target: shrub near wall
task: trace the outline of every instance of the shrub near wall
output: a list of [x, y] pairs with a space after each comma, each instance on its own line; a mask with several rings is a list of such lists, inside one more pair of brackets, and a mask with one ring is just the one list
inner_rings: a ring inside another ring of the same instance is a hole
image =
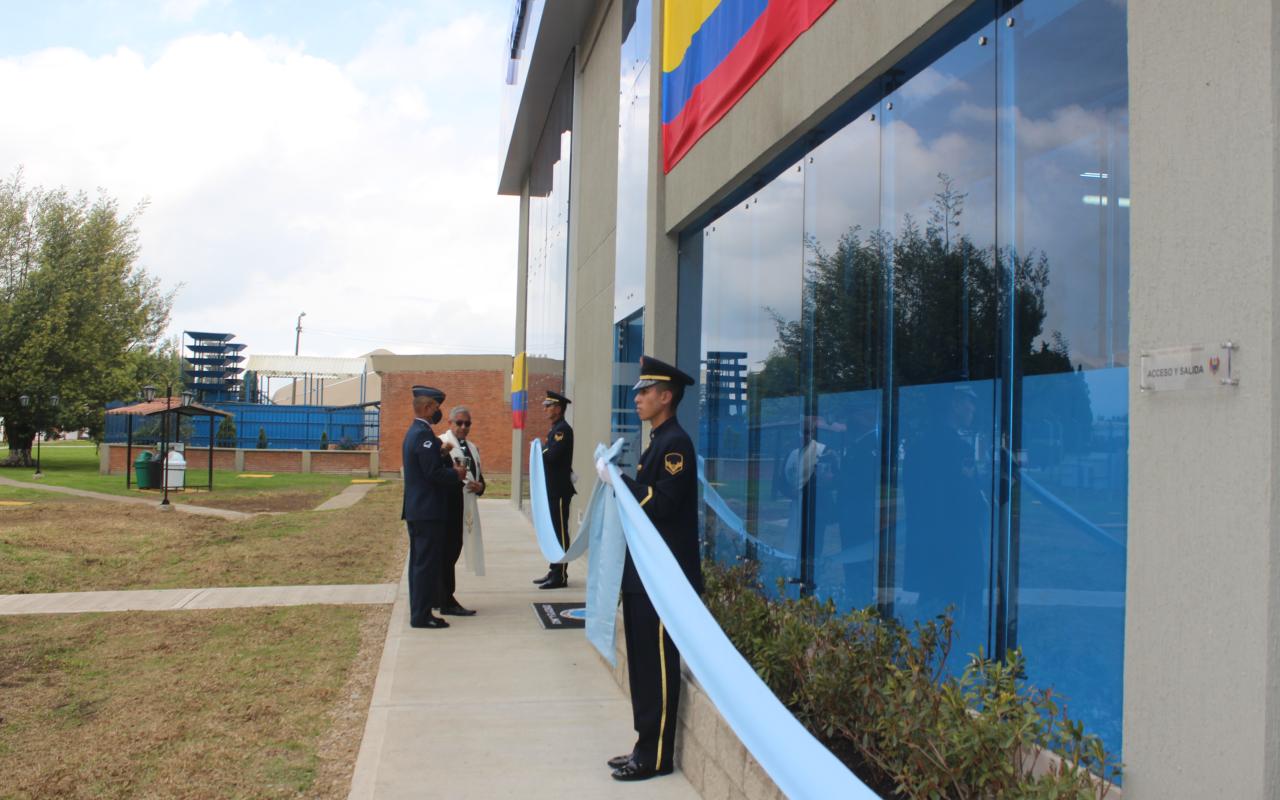
[[[871, 787], [885, 797], [920, 799], [1033, 798], [1037, 800], [1087, 800], [1106, 795], [1121, 768], [1096, 737], [1085, 733], [1051, 691], [1038, 689], [1024, 682], [1022, 656], [1015, 651], [1006, 662], [973, 658], [959, 678], [946, 673], [952, 624], [948, 616], [908, 629], [870, 609], [841, 614], [814, 599], [772, 601], [763, 596], [754, 563], [727, 568], [705, 564], [707, 605], [733, 643], [795, 716]], [[1048, 769], [1032, 775], [1030, 767], [1049, 751], [1062, 757]]]

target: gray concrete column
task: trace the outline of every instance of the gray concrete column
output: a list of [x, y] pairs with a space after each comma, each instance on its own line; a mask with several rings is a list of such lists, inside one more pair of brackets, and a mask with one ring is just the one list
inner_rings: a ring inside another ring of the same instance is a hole
[[[529, 191], [527, 177], [522, 191], [520, 201], [518, 234], [514, 352], [517, 356], [525, 351], [526, 341], [528, 261], [529, 239]], [[521, 505], [523, 479], [521, 466], [524, 457], [523, 452], [525, 444], [523, 429], [512, 428], [511, 503], [517, 507]], [[526, 416], [529, 412], [528, 397], [526, 399]], [[529, 386], [526, 368], [525, 389]]]
[[[1278, 230], [1277, 16], [1275, 2], [1206, 3], [1199, 0], [1129, 0], [1129, 34], [1132, 192], [1131, 355], [1131, 422], [1124, 726], [1125, 796], [1131, 800], [1190, 798], [1280, 798], [1280, 506], [1277, 489], [1280, 454], [1276, 309], [1280, 299], [1276, 270]], [[1138, 392], [1139, 355], [1144, 349], [1191, 344], [1215, 345], [1227, 338], [1239, 342], [1240, 387], [1152, 394]]]

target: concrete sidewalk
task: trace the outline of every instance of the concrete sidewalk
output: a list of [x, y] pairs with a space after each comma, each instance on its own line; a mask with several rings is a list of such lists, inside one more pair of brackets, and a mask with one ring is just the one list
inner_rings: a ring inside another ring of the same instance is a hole
[[320, 511], [338, 510], [348, 508], [354, 505], [362, 499], [374, 488], [380, 484], [374, 483], [350, 484], [340, 492], [317, 506], [315, 510]]
[[[103, 501], [159, 508], [159, 502], [148, 498], [123, 496], [40, 483], [13, 480], [8, 478], [0, 477], [0, 485], [75, 496]], [[243, 512], [171, 502], [170, 509], [190, 514], [215, 517], [233, 521], [240, 521], [252, 518], [255, 514]]]
[[479, 798], [518, 797], [523, 800], [581, 798], [698, 798], [697, 794], [681, 773], [635, 784], [613, 782], [604, 761], [630, 749], [634, 742], [630, 705], [582, 631], [543, 631], [530, 605], [536, 601], [581, 602], [584, 595], [584, 565], [580, 561], [570, 566], [570, 589], [541, 592], [529, 581], [547, 571], [527, 520], [505, 500], [481, 500], [488, 575], [477, 579], [458, 566], [458, 600], [479, 613], [471, 618], [448, 617], [452, 627], [446, 630], [417, 630], [407, 626], [407, 583], [402, 580], [393, 611], [350, 794], [353, 800], [409, 798]]
[[0, 615], [82, 613], [113, 611], [158, 611], [322, 604], [383, 604], [392, 602], [396, 595], [396, 584], [375, 584], [371, 585], [316, 585], [143, 590], [102, 591], [0, 595]]

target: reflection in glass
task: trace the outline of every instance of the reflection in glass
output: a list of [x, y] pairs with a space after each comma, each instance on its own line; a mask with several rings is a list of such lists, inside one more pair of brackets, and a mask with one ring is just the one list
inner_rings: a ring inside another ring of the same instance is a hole
[[705, 455], [707, 478], [760, 542], [741, 541], [722, 525], [707, 532], [719, 557], [749, 554], [760, 559], [762, 580], [771, 591], [777, 578], [797, 581], [803, 507], [795, 470], [788, 479], [787, 460], [805, 445], [801, 421], [803, 409], [799, 365], [785, 346], [786, 333], [799, 324], [801, 309], [801, 278], [803, 251], [803, 174], [798, 164], [703, 231], [703, 285], [716, 288], [703, 293], [702, 334], [704, 377], [700, 452]]
[[641, 424], [635, 412], [631, 389], [638, 377], [638, 364], [643, 344], [643, 316], [644, 284], [647, 254], [647, 209], [650, 95], [650, 46], [652, 38], [651, 0], [624, 0], [622, 40], [620, 54], [617, 202], [613, 316], [614, 327], [613, 400], [611, 423], [611, 439], [623, 438], [627, 443], [618, 463], [625, 469], [635, 466], [641, 449]]
[[[566, 325], [569, 217], [569, 202], [572, 107], [572, 57], [566, 64], [553, 99], [550, 112], [532, 159], [528, 181], [529, 198], [526, 321], [525, 335], [527, 395], [530, 409], [526, 417], [526, 440], [544, 437], [550, 427], [540, 406], [547, 390], [563, 391]], [[522, 455], [522, 471], [528, 475], [528, 454], [526, 450]]]
[[885, 238], [880, 230], [879, 207], [880, 128], [873, 113], [868, 111], [814, 150], [807, 159], [805, 174], [805, 265], [803, 323], [784, 343], [806, 370], [804, 380], [810, 401], [805, 423], [812, 428], [815, 445], [804, 497], [807, 507], [809, 558], [807, 580], [820, 598], [835, 600], [841, 609], [860, 608], [877, 602], [876, 565], [880, 526], [882, 417], [885, 387], [883, 358], [886, 278]]
[[1078, 716], [1113, 749], [1120, 746], [1127, 520], [1129, 200], [1125, 6], [1114, 0], [1036, 0], [1015, 8], [1016, 26], [1000, 28], [1001, 59], [1016, 66], [1017, 80], [1001, 86], [1002, 152], [1019, 179], [1002, 198], [1002, 218], [1011, 219], [1009, 248], [1052, 266], [1052, 279], [1043, 294], [1044, 333], [1029, 347], [1017, 353], [1016, 420], [1017, 474], [1011, 581], [1015, 596], [1008, 625], [1009, 645], [1023, 648], [1032, 681], [1052, 686]]
[[1114, 752], [1120, 750], [1127, 522], [1129, 202], [1125, 7], [1121, 0], [1029, 0], [1016, 4], [979, 2], [929, 44], [932, 62], [890, 71], [861, 114], [701, 231], [701, 389], [700, 444], [709, 480], [745, 533], [708, 511], [703, 524], [716, 559], [758, 558], [767, 590], [777, 578], [847, 609], [871, 604], [909, 623], [952, 610], [955, 623], [950, 670], [959, 672], [978, 651], [1000, 657], [1021, 646], [1031, 682], [1054, 690]]

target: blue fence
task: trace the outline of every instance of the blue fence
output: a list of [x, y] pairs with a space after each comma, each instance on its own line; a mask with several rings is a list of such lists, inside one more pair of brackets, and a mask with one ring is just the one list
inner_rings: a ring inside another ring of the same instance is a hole
[[[223, 418], [183, 418], [171, 423], [169, 435], [194, 447], [209, 447], [211, 428], [215, 447], [259, 448], [264, 440], [267, 449], [322, 449], [327, 445], [346, 447], [377, 445], [379, 438], [379, 409], [376, 405], [335, 407], [310, 405], [287, 405], [216, 403], [208, 406], [231, 413], [235, 429], [234, 439], [217, 437]], [[134, 442], [143, 445], [158, 443], [162, 436], [161, 417], [134, 418]], [[109, 415], [106, 419], [105, 442], [124, 443], [128, 437], [127, 418]], [[173, 425], [179, 426], [176, 438]]]

